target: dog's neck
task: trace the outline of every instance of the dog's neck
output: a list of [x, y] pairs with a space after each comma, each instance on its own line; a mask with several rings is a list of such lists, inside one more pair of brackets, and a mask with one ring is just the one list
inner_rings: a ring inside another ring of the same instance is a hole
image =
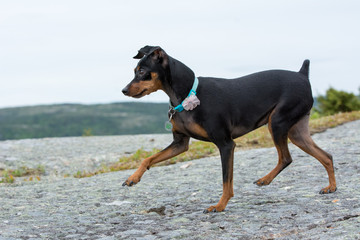
[[168, 67], [166, 77], [166, 82], [164, 88], [165, 93], [169, 96], [172, 105], [175, 106], [179, 104], [186, 98], [190, 91], [192, 87], [194, 81], [195, 75], [193, 71], [185, 65], [179, 61], [169, 56]]

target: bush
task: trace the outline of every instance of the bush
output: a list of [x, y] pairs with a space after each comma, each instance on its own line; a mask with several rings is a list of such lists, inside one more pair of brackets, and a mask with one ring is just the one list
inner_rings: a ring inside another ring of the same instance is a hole
[[349, 112], [353, 111], [360, 110], [360, 102], [359, 98], [352, 93], [348, 93], [344, 91], [338, 91], [333, 88], [329, 88], [326, 92], [326, 96], [319, 96], [317, 99], [319, 104], [318, 111], [319, 111], [321, 115], [332, 115], [336, 113], [343, 112]]

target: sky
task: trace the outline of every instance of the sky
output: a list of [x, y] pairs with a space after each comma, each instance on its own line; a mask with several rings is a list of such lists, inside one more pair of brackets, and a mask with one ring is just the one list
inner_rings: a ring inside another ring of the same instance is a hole
[[146, 45], [160, 46], [171, 56], [183, 62], [193, 70], [196, 76], [205, 76], [233, 78], [269, 69], [282, 69], [298, 71], [304, 59], [310, 59], [310, 79], [314, 96], [323, 95], [329, 87], [359, 94], [360, 81], [357, 70], [360, 66], [360, 1], [356, 0], [337, 1], [331, 0], [270, 0], [238, 1], [189, 0], [177, 1], [155, 0], [118, 1], [112, 0], [56, 0], [52, 1], [44, 0], [1, 0], [0, 5], [0, 108], [44, 104], [71, 103], [91, 104], [130, 101], [168, 102], [167, 94], [159, 91], [138, 100], [124, 96], [121, 91], [133, 78], [133, 70], [138, 61], [132, 58], [140, 48]]

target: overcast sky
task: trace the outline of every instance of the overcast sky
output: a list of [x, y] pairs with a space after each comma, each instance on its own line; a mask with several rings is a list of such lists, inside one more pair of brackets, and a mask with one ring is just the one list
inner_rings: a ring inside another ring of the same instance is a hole
[[23, 106], [41, 104], [66, 103], [106, 103], [124, 101], [138, 101], [165, 102], [169, 100], [164, 93], [156, 92], [139, 100], [131, 99], [122, 95], [121, 90], [133, 77], [133, 70], [137, 62], [132, 58], [143, 45], [160, 45], [168, 54], [189, 66], [197, 76], [209, 76], [233, 78], [268, 69], [284, 69], [298, 71], [304, 59], [310, 59], [310, 77], [314, 95], [323, 94], [330, 87], [358, 94], [360, 80], [358, 72], [360, 65], [360, 33], [359, 29], [360, 17], [360, 0], [341, 0], [293, 0], [215, 1], [209, 0], [199, 1], [193, 0], [171, 1], [142, 0], [128, 1], [102, 0], [103, 1], [75, 0], [50, 1], [46, 0], [24, 0], [12, 1], [1, 0], [0, 5], [0, 107]]

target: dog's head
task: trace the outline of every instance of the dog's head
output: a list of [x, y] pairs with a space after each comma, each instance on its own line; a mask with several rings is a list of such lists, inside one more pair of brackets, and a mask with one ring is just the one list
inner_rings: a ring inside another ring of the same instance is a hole
[[136, 98], [140, 98], [151, 93], [163, 88], [163, 80], [165, 77], [165, 70], [168, 64], [168, 55], [159, 47], [149, 46], [145, 46], [139, 50], [137, 55], [133, 59], [140, 59], [135, 69], [134, 68], [135, 77], [122, 91], [125, 95]]

